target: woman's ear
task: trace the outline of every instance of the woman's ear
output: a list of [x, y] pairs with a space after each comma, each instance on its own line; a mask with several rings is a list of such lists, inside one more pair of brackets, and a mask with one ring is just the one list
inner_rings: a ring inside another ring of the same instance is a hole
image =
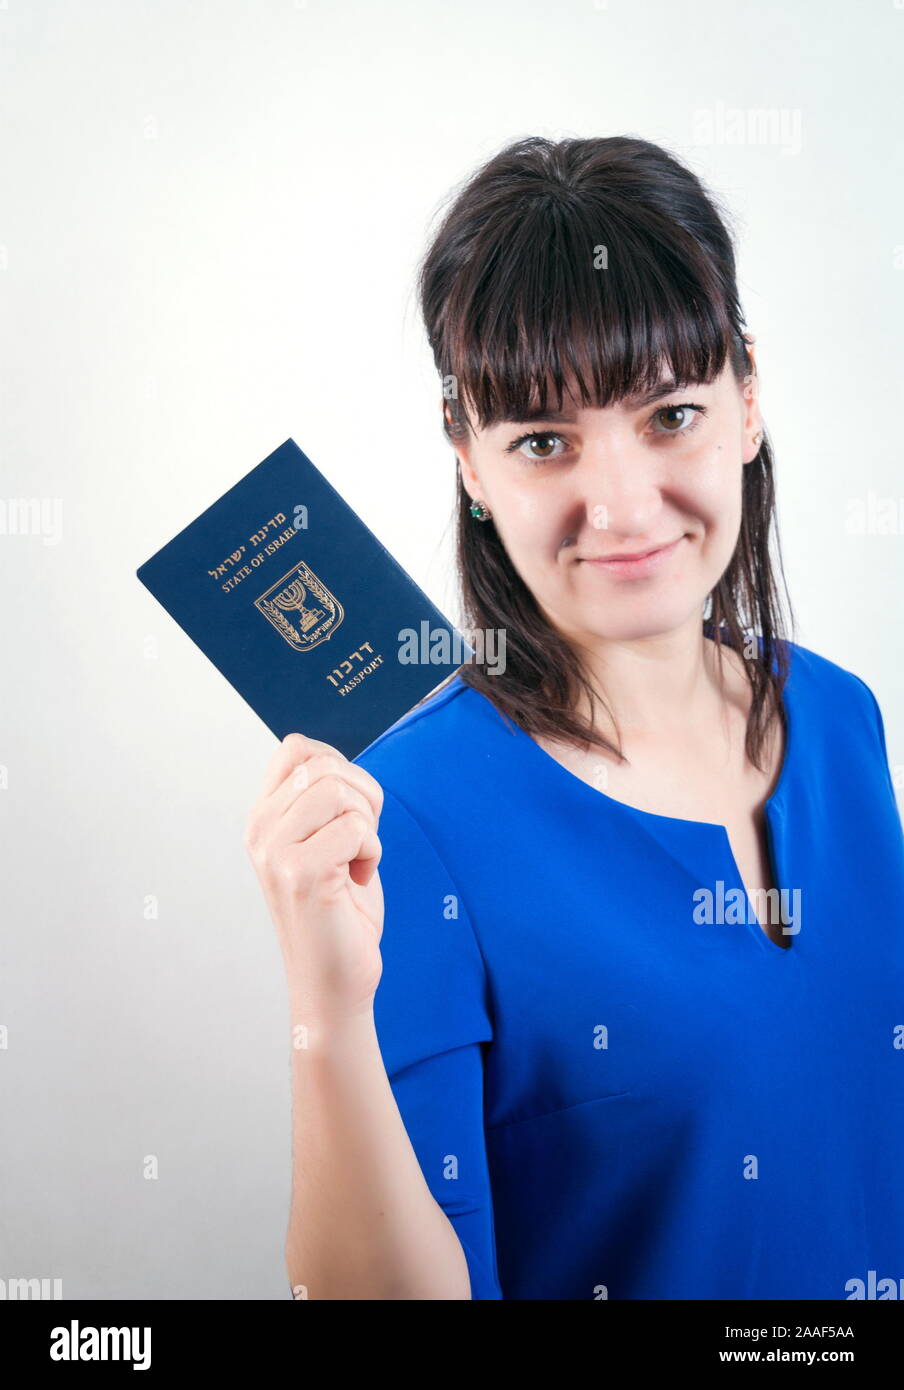
[[465, 460], [459, 457], [459, 469], [463, 485], [472, 502], [479, 499], [485, 500], [479, 478], [470, 467]]
[[[453, 446], [463, 485], [472, 501], [481, 496], [481, 484], [478, 476], [471, 465], [469, 447], [466, 440], [456, 440]], [[453, 423], [448, 401], [443, 401], [443, 412], [446, 420], [449, 424]]]
[[743, 463], [747, 464], [756, 458], [762, 443], [764, 429], [759, 401], [759, 376], [756, 363], [753, 335], [746, 335], [749, 368], [743, 383], [744, 412], [742, 426], [743, 448]]

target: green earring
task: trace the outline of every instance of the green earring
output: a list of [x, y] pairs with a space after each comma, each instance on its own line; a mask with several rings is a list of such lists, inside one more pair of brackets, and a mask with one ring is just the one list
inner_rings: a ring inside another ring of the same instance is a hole
[[490, 519], [491, 513], [482, 500], [474, 500], [470, 506], [470, 514], [478, 520], [483, 521]]

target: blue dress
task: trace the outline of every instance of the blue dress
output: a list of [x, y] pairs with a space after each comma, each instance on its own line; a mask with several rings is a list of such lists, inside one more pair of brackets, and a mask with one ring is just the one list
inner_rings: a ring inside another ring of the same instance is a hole
[[799, 645], [789, 644], [791, 668], [784, 696], [788, 733], [780, 776], [766, 809], [774, 883], [783, 891], [788, 947], [773, 943], [750, 912], [725, 827], [640, 811], [609, 797], [571, 773], [457, 675], [354, 759], [382, 784], [383, 975], [375, 998], [376, 1026], [390, 1084], [429, 1188], [453, 1224], [467, 1258], [473, 1299], [830, 1299], [904, 1296], [904, 842], [889, 769], [881, 711], [861, 679]]

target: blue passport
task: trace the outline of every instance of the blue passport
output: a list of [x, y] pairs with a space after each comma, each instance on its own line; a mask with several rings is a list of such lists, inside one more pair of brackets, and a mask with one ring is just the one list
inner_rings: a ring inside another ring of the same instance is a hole
[[136, 572], [139, 579], [280, 740], [293, 730], [328, 743], [352, 760], [465, 662], [473, 650], [295, 443], [290, 438], [150, 558]]

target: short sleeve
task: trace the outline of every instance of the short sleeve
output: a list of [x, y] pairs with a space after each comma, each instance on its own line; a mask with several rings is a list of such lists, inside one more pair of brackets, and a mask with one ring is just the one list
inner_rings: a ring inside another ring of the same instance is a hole
[[399, 1110], [429, 1189], [452, 1223], [467, 1258], [473, 1300], [502, 1299], [496, 1265], [492, 1200], [485, 1141], [483, 1045], [493, 1037], [485, 967], [464, 903], [439, 856], [412, 814], [386, 787], [379, 825], [382, 854], [379, 869], [385, 904], [384, 928], [381, 940], [382, 974], [374, 1002], [375, 1023], [382, 1056]]

